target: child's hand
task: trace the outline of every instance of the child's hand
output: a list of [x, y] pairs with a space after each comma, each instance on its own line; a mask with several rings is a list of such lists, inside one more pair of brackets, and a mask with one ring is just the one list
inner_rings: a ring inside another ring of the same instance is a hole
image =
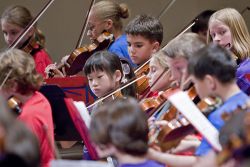
[[54, 77], [65, 77], [65, 76], [61, 71], [57, 69], [56, 63], [48, 65], [45, 69], [46, 77], [47, 78], [51, 78], [51, 76]]
[[68, 55], [64, 56], [61, 60], [61, 63], [67, 66], [68, 67], [70, 67], [70, 64], [67, 63], [68, 57], [69, 59], [70, 55]]

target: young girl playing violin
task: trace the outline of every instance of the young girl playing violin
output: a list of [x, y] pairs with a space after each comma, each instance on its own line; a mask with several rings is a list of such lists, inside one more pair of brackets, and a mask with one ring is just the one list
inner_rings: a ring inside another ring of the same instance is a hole
[[166, 59], [166, 57], [162, 51], [158, 51], [157, 53], [153, 54], [152, 58], [150, 59], [149, 68], [149, 72], [147, 76], [149, 80], [150, 90], [150, 91], [155, 92], [164, 91], [168, 89], [171, 83], [170, 76], [170, 72]]
[[[84, 67], [84, 73], [86, 76], [88, 80], [89, 85], [93, 93], [99, 98], [100, 98], [106, 95], [110, 92], [116, 90], [121, 84], [123, 78], [123, 72], [121, 64], [119, 57], [112, 53], [105, 51], [99, 51], [101, 52], [97, 52], [90, 57], [87, 61]], [[122, 95], [120, 91], [112, 95], [106, 99], [103, 100], [103, 102], [109, 101], [118, 97], [122, 97]], [[124, 94], [132, 95], [125, 91]], [[131, 85], [128, 89], [126, 90], [131, 89]], [[130, 93], [135, 93], [132, 91], [130, 91]]]
[[240, 13], [236, 10], [232, 8], [226, 8], [220, 10], [216, 12], [210, 17], [208, 31], [208, 42], [213, 41], [211, 42], [216, 43], [223, 47], [228, 49], [234, 54], [237, 61], [238, 65], [236, 73], [237, 83], [242, 90], [250, 96], [250, 83], [246, 76], [246, 75], [250, 73], [250, 67], [249, 69], [250, 63], [250, 36], [245, 22], [243, 18]]
[[39, 141], [41, 160], [40, 167], [48, 167], [50, 160], [54, 159], [54, 129], [52, 117], [52, 113], [50, 105], [48, 101], [42, 94], [38, 92], [43, 80], [42, 76], [36, 72], [35, 67], [35, 63], [32, 57], [27, 53], [21, 50], [15, 49], [11, 49], [4, 52], [0, 54], [0, 70], [1, 72], [0, 83], [3, 83], [0, 93], [7, 99], [13, 96], [20, 100], [22, 104], [21, 107], [21, 111], [18, 116], [18, 119], [26, 124], [29, 129], [35, 134]]
[[122, 19], [125, 19], [129, 17], [129, 12], [128, 7], [124, 4], [119, 4], [113, 1], [106, 0], [95, 3], [91, 10], [88, 23], [88, 32], [87, 34], [90, 39], [93, 40], [95, 39], [105, 31], [106, 31], [114, 35], [115, 41], [109, 46], [108, 51], [114, 53], [120, 57], [127, 59], [131, 64], [131, 65], [135, 67], [135, 65], [131, 60], [128, 53], [127, 46], [128, 48], [126, 36], [122, 31], [123, 26], [122, 21]]
[[[22, 6], [16, 5], [18, 6], [13, 6], [9, 7], [2, 13], [1, 18], [1, 26], [4, 36], [5, 41], [9, 47], [23, 31], [26, 27], [32, 20], [33, 18], [29, 10], [26, 8]], [[44, 37], [41, 33], [39, 29], [37, 29], [34, 25], [28, 32], [17, 46], [17, 48], [22, 49], [27, 52], [31, 54], [33, 57], [36, 65], [36, 69], [38, 73], [42, 74], [45, 78], [45, 70], [46, 66], [52, 63], [52, 62], [47, 52], [45, 51], [44, 46]]]
[[[157, 18], [147, 15], [139, 15], [129, 22], [129, 23], [126, 27], [125, 31], [127, 35], [128, 49], [130, 57], [135, 64], [139, 65], [139, 66], [135, 71], [136, 76], [140, 76], [143, 74], [148, 72], [148, 63], [153, 53], [156, 53], [160, 48], [161, 43], [163, 39], [163, 27], [161, 23]], [[140, 98], [153, 96], [152, 95], [152, 94], [148, 92], [149, 90], [148, 80], [146, 79], [142, 79], [137, 82], [137, 93]]]

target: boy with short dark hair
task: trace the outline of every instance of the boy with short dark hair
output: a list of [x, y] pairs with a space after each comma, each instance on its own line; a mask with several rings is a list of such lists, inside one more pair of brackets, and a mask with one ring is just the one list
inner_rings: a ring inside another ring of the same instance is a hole
[[[233, 57], [228, 51], [221, 47], [215, 44], [210, 44], [210, 45], [200, 50], [189, 60], [188, 71], [195, 86], [196, 90], [198, 94], [202, 99], [206, 97], [218, 97], [222, 99], [223, 103], [218, 109], [211, 113], [208, 117], [209, 121], [219, 130], [225, 124], [221, 116], [225, 112], [231, 112], [237, 108], [237, 107], [245, 105], [249, 98], [245, 93], [240, 90], [236, 83], [236, 70], [237, 66], [236, 62]], [[210, 144], [204, 139], [203, 139], [201, 144], [196, 151], [196, 155], [204, 155], [208, 153], [212, 148]]]
[[163, 27], [161, 23], [157, 18], [149, 16], [150, 15], [138, 15], [131, 21], [129, 23], [126, 27], [125, 31], [127, 35], [127, 39], [128, 45], [129, 54], [134, 64], [141, 65], [147, 61], [151, 56], [151, 55], [159, 50], [163, 39]]

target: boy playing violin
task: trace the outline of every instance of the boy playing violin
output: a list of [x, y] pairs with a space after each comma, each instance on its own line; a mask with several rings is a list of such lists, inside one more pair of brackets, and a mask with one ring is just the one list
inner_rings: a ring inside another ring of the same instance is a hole
[[[128, 49], [130, 57], [133, 63], [139, 65], [137, 66], [141, 66], [135, 70], [135, 73], [138, 77], [141, 70], [139, 69], [148, 69], [148, 62], [153, 53], [156, 53], [160, 48], [161, 43], [163, 39], [163, 29], [162, 25], [159, 20], [153, 17], [146, 15], [138, 15], [131, 21], [130, 21], [125, 30], [125, 31], [127, 35]], [[140, 97], [149, 97], [153, 95], [147, 93], [149, 89], [149, 88], [147, 80], [141, 80], [137, 82], [137, 92]]]
[[[188, 72], [190, 73], [192, 81], [194, 84], [198, 94], [200, 98], [211, 97], [217, 97], [221, 98], [223, 102], [222, 106], [213, 112], [208, 116], [209, 120], [219, 131], [224, 124], [224, 122], [221, 116], [223, 112], [231, 112], [238, 107], [246, 105], [246, 102], [250, 99], [245, 93], [240, 90], [236, 83], [236, 72], [237, 64], [230, 52], [215, 44], [211, 44], [204, 48], [199, 51], [190, 59], [188, 67]], [[210, 144], [204, 139], [203, 139], [201, 144], [196, 151], [196, 155], [204, 155], [208, 153], [212, 148]]]
[[141, 65], [150, 59], [151, 55], [159, 50], [163, 39], [163, 27], [159, 20], [153, 17], [146, 15], [138, 15], [131, 21], [129, 23], [126, 27], [125, 31], [127, 35], [128, 48], [129, 54], [131, 59], [134, 64]]
[[[184, 68], [194, 84], [200, 98], [211, 97], [219, 97], [224, 102], [222, 106], [217, 109], [208, 116], [209, 121], [219, 130], [223, 126], [224, 122], [221, 117], [221, 114], [226, 111], [226, 112], [230, 112], [237, 108], [237, 106], [241, 106], [245, 104], [249, 97], [241, 91], [236, 84], [235, 77], [236, 67], [236, 63], [231, 54], [224, 49], [218, 46], [214, 45], [209, 45], [209, 46], [202, 48], [196, 53], [191, 56], [186, 64], [186, 68]], [[198, 166], [202, 163], [205, 165], [209, 165], [211, 166], [215, 165], [213, 157], [214, 152], [211, 152], [212, 148], [204, 138], [201, 144], [196, 151], [196, 156], [207, 156], [202, 158], [197, 159], [197, 157], [191, 156], [181, 156], [173, 155], [165, 153], [163, 154], [158, 152], [158, 153], [153, 150], [150, 154], [154, 159], [158, 156], [157, 160], [163, 162], [164, 160], [166, 164], [177, 166], [191, 166], [195, 164]], [[172, 59], [172, 67], [176, 67], [178, 64], [175, 66]]]
[[[191, 84], [191, 81], [187, 72], [188, 61], [194, 53], [205, 46], [205, 42], [197, 34], [193, 33], [185, 33], [174, 39], [170, 41], [162, 51], [165, 55], [165, 58], [171, 73], [171, 80], [174, 82], [184, 90], [189, 88]], [[150, 148], [149, 153], [149, 157], [156, 160], [171, 166], [190, 166], [196, 162], [196, 158], [193, 156], [184, 156], [165, 153], [158, 152]], [[197, 145], [197, 139], [195, 138], [191, 142], [183, 140], [179, 146], [175, 150], [175, 152], [181, 152], [186, 150], [195, 149]]]

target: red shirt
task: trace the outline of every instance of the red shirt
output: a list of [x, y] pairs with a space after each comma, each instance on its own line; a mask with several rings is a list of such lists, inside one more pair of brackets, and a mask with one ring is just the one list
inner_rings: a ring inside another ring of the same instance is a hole
[[26, 124], [28, 128], [30, 128], [37, 137], [39, 141], [40, 148], [41, 162], [41, 167], [49, 167], [49, 164], [50, 160], [54, 159], [54, 129], [52, 117], [52, 113], [50, 105], [48, 101], [41, 93], [37, 92], [35, 92], [33, 96], [22, 106], [22, 111], [18, 118], [20, 120]]
[[52, 64], [52, 62], [49, 55], [48, 54], [44, 49], [38, 49], [40, 50], [35, 50], [34, 53], [31, 53], [34, 59], [36, 66], [36, 71], [41, 74], [42, 74], [42, 75], [45, 79], [46, 75], [45, 72], [45, 68], [50, 64]]

